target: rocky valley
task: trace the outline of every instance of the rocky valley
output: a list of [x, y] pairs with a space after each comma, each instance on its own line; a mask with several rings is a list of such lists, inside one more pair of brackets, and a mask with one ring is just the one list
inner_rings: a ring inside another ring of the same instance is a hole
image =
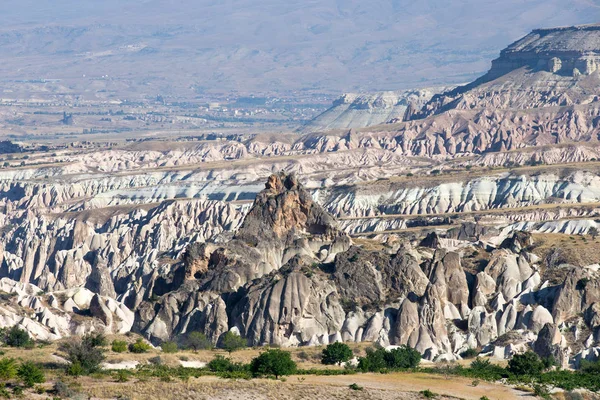
[[369, 342], [389, 349], [408, 344], [429, 361], [460, 361], [469, 349], [502, 361], [531, 348], [543, 357], [552, 356], [562, 368], [578, 368], [582, 361], [600, 359], [600, 72], [600, 25], [536, 30], [504, 49], [487, 74], [465, 86], [363, 95], [344, 95], [327, 111], [293, 132], [223, 132], [200, 136], [152, 133], [141, 138], [122, 137], [108, 143], [88, 139], [79, 142], [7, 140], [0, 170], [0, 327], [19, 326], [35, 339], [52, 341], [92, 332], [119, 334], [135, 331], [157, 347], [197, 330], [218, 346], [228, 331], [241, 335], [248, 346], [296, 347]]

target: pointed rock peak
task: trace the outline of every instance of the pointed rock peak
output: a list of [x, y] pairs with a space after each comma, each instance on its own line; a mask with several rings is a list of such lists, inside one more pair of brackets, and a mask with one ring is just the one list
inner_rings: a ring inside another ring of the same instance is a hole
[[531, 234], [527, 232], [523, 231], [516, 231], [512, 236], [505, 239], [501, 244], [501, 248], [509, 249], [516, 253], [519, 253], [523, 250], [533, 245], [533, 239]]
[[295, 235], [302, 234], [319, 235], [330, 240], [339, 234], [335, 219], [324, 210], [321, 206], [314, 202], [310, 194], [303, 187], [295, 175], [288, 175], [282, 172], [270, 176], [267, 181], [265, 189], [258, 194], [252, 207], [237, 234], [236, 238], [255, 244], [265, 240], [278, 240], [287, 239], [290, 234]]

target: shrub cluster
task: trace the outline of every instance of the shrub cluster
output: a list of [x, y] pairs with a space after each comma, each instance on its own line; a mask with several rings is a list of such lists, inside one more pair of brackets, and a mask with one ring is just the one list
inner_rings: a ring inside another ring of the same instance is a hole
[[129, 351], [133, 353], [144, 353], [148, 352], [151, 348], [151, 347], [152, 346], [145, 342], [142, 338], [138, 338], [135, 343], [130, 344], [129, 347]]
[[213, 344], [207, 337], [204, 333], [196, 331], [189, 332], [183, 339], [182, 342], [183, 347], [187, 349], [192, 349], [195, 351], [207, 349], [213, 349]]
[[30, 361], [25, 362], [20, 365], [12, 358], [0, 359], [0, 379], [4, 382], [10, 381], [18, 377], [25, 387], [32, 387], [36, 384], [43, 383], [45, 382], [45, 377], [42, 369], [32, 362]]
[[363, 372], [384, 372], [387, 370], [395, 370], [415, 368], [420, 364], [421, 356], [419, 352], [407, 346], [402, 346], [388, 351], [388, 350], [382, 348], [376, 349], [367, 349], [367, 353], [365, 357], [359, 358], [358, 369]]
[[0, 330], [0, 337], [4, 344], [11, 347], [26, 348], [33, 348], [35, 344], [33, 340], [30, 337], [27, 331], [23, 330], [16, 325], [10, 328], [5, 328]]
[[569, 391], [579, 388], [583, 388], [593, 391], [600, 391], [600, 380], [598, 376], [600, 369], [600, 361], [594, 362], [582, 362], [581, 368], [577, 371], [561, 370], [549, 370], [555, 363], [553, 358], [542, 359], [533, 352], [529, 351], [522, 354], [514, 356], [509, 362], [506, 368], [493, 364], [487, 359], [477, 358], [471, 363], [469, 369], [458, 366], [448, 369], [432, 368], [424, 371], [458, 375], [491, 381], [504, 379], [509, 382], [517, 384], [524, 384], [530, 386], [532, 391], [543, 396], [548, 386], [552, 386]]
[[122, 353], [128, 350], [128, 346], [126, 341], [115, 340], [112, 342], [111, 349], [113, 352]]

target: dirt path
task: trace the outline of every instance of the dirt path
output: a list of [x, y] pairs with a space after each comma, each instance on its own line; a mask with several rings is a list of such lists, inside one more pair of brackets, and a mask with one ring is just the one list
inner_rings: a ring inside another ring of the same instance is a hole
[[481, 381], [476, 387], [472, 385], [473, 380], [465, 378], [452, 376], [448, 379], [441, 375], [435, 375], [420, 373], [391, 373], [389, 374], [364, 374], [332, 376], [305, 376], [303, 381], [295, 377], [290, 377], [287, 382], [295, 384], [346, 386], [355, 383], [365, 388], [406, 392], [417, 392], [428, 389], [435, 393], [455, 397], [472, 400], [478, 400], [485, 395], [491, 400], [506, 400], [519, 399], [525, 397], [534, 398], [527, 393], [518, 391], [500, 384]]

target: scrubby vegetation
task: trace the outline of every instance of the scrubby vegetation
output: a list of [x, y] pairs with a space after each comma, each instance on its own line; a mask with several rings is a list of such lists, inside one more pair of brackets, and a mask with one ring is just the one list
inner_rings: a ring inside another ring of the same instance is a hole
[[32, 362], [29, 361], [24, 363], [19, 367], [17, 371], [17, 375], [21, 380], [25, 386], [31, 388], [36, 384], [45, 382], [45, 377], [43, 371], [36, 365]]
[[59, 348], [70, 362], [67, 372], [69, 375], [76, 376], [90, 374], [99, 370], [101, 363], [105, 360], [104, 350], [101, 346], [106, 345], [106, 339], [101, 335], [95, 335], [91, 334], [80, 338], [72, 338], [67, 341], [62, 343]]
[[164, 342], [163, 344], [162, 342], [161, 348], [164, 353], [176, 353], [179, 349], [177, 343], [173, 342]]
[[[252, 379], [258, 377], [270, 377], [278, 379], [289, 374], [299, 375], [298, 380], [304, 379], [303, 375], [348, 375], [369, 372], [385, 373], [396, 371], [415, 371], [467, 377], [474, 387], [479, 385], [481, 381], [499, 381], [506, 382], [541, 397], [546, 397], [554, 387], [570, 391], [581, 388], [600, 391], [600, 362], [583, 361], [579, 371], [562, 370], [555, 367], [553, 358], [541, 359], [533, 351], [514, 356], [505, 367], [492, 363], [488, 358], [476, 357], [468, 367], [452, 364], [438, 365], [428, 368], [419, 367], [421, 356], [415, 349], [405, 346], [388, 351], [382, 348], [368, 348], [356, 367], [348, 366], [344, 368], [298, 368], [290, 352], [273, 348], [267, 349], [251, 360], [238, 362], [217, 353], [205, 368], [190, 368], [172, 365], [179, 360], [188, 359], [188, 355], [174, 356], [168, 354], [179, 350], [175, 342], [162, 343], [162, 352], [156, 350], [141, 338], [129, 345], [129, 350], [137, 353], [150, 352], [148, 356], [142, 355], [143, 362], [135, 369], [124, 371], [102, 371], [101, 366], [106, 354], [108, 343], [103, 335], [96, 334], [65, 340], [57, 348], [70, 363], [62, 367], [56, 364], [37, 364], [14, 356], [0, 359], [0, 382], [6, 385], [0, 387], [0, 396], [14, 397], [16, 392], [22, 391], [24, 396], [35, 391], [46, 391], [55, 395], [70, 392], [61, 379], [72, 380], [69, 376], [89, 375], [94, 379], [110, 379], [114, 383], [146, 381], [152, 378], [167, 382], [180, 380], [186, 382], [192, 377], [211, 375], [227, 379]], [[325, 347], [320, 353], [309, 349], [297, 352], [295, 356], [311, 364], [317, 361], [330, 365], [346, 361], [353, 357], [353, 352], [345, 343], [334, 343]], [[116, 352], [127, 351], [127, 341], [115, 340], [110, 343], [110, 348]], [[38, 386], [46, 380], [45, 371], [50, 379], [54, 381], [55, 391]], [[29, 350], [14, 349], [10, 352], [29, 352]], [[244, 359], [246, 352], [242, 352], [236, 359]], [[238, 345], [244, 340], [235, 335]], [[230, 352], [237, 347], [229, 347]], [[427, 397], [427, 393], [421, 393], [423, 397]]]
[[197, 331], [193, 331], [188, 333], [183, 340], [184, 348], [192, 349], [195, 351], [206, 349], [212, 349], [213, 345], [211, 341], [207, 338], [205, 334]]
[[548, 386], [552, 386], [569, 391], [579, 388], [583, 388], [593, 391], [600, 391], [600, 380], [597, 375], [600, 370], [600, 361], [592, 362], [582, 362], [582, 367], [576, 371], [556, 369], [552, 370], [554, 359], [542, 359], [533, 352], [527, 352], [520, 355], [515, 355], [509, 362], [507, 368], [491, 363], [488, 359], [476, 358], [468, 368], [457, 366], [450, 368], [427, 368], [422, 370], [426, 372], [452, 374], [489, 381], [495, 381], [504, 380], [509, 383], [529, 387], [532, 392], [540, 392], [540, 397]]

